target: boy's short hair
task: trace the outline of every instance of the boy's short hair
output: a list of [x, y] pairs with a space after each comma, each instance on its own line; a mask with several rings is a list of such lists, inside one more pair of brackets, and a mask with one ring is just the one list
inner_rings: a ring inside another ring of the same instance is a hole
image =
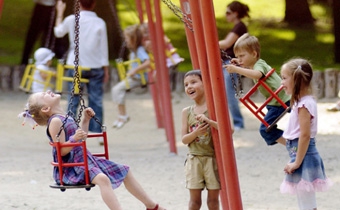
[[254, 36], [252, 36], [248, 33], [246, 33], [239, 37], [238, 40], [235, 42], [234, 49], [233, 48], [235, 55], [237, 51], [241, 50], [245, 50], [249, 52], [253, 52], [253, 51], [257, 52], [257, 58], [260, 58], [260, 54], [261, 52], [259, 40]]
[[194, 75], [199, 76], [202, 81], [202, 79], [201, 70], [191, 70], [187, 72], [184, 77], [185, 79], [187, 76]]

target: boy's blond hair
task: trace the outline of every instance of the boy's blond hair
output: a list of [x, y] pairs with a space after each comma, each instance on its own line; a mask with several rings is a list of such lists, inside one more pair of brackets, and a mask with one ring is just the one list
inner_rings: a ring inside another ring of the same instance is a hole
[[246, 33], [239, 37], [234, 46], [234, 52], [236, 55], [236, 52], [241, 50], [245, 50], [251, 53], [251, 52], [255, 51], [257, 53], [257, 57], [259, 60], [260, 56], [261, 49], [260, 48], [260, 44], [258, 40], [255, 36], [252, 36], [248, 33]]

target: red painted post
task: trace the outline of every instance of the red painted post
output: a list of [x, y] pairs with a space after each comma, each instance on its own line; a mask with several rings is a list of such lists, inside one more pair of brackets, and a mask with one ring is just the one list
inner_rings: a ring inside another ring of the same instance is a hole
[[0, 18], [1, 20], [3, 6], [4, 0], [0, 0]]
[[[151, 94], [152, 94], [153, 102], [155, 110], [157, 126], [159, 128], [164, 128], [164, 119], [162, 110], [160, 93], [156, 90], [160, 90], [160, 83], [155, 82], [155, 80], [153, 77], [153, 72], [148, 75], [149, 77], [149, 81], [154, 83], [151, 85], [149, 85]], [[155, 44], [156, 42], [156, 34], [155, 25], [153, 19], [154, 19], [152, 14], [151, 7], [146, 5], [150, 4], [149, 2], [145, 1], [144, 2], [146, 10], [145, 11], [147, 15], [148, 19], [147, 23], [148, 25], [149, 34], [149, 38], [151, 42], [153, 52], [157, 52], [157, 49]], [[153, 53], [154, 58], [153, 58], [155, 65], [156, 69], [153, 70], [157, 70], [157, 66], [158, 64], [156, 63], [157, 57], [156, 53]], [[143, 4], [141, 2], [139, 8], [142, 8]], [[139, 2], [141, 1], [143, 0], [139, 0]], [[144, 11], [139, 11], [142, 12]]]
[[158, 70], [160, 80], [159, 80], [162, 85], [162, 93], [161, 95], [163, 103], [165, 124], [166, 134], [168, 138], [171, 153], [177, 154], [177, 153], [174, 124], [173, 119], [173, 115], [171, 98], [171, 94], [169, 76], [168, 69], [166, 65], [166, 59], [165, 50], [166, 48], [164, 38], [164, 32], [162, 24], [162, 19], [160, 7], [160, 0], [154, 0], [154, 8], [156, 20], [155, 22], [157, 45], [158, 51], [154, 54], [159, 54], [158, 61], [161, 67]]
[[140, 2], [144, 0], [142, 0], [135, 0], [136, 6], [138, 13], [138, 15], [140, 22], [141, 25], [144, 21], [144, 16], [143, 18], [144, 10], [143, 12], [142, 2]]
[[211, 77], [211, 83], [214, 97], [215, 111], [220, 114], [217, 115], [218, 127], [224, 129], [219, 129], [220, 143], [223, 150], [222, 156], [223, 160], [227, 184], [227, 192], [229, 203], [229, 209], [236, 210], [243, 210], [238, 177], [236, 161], [231, 131], [231, 127], [226, 95], [225, 92], [224, 80], [222, 72], [222, 66], [219, 49], [218, 41], [218, 37], [215, 16], [213, 4], [212, 0], [199, 0], [201, 8], [203, 24], [205, 40], [205, 44], [207, 47], [208, 60]]
[[[192, 19], [194, 31], [194, 34], [200, 68], [202, 72], [202, 77], [204, 85], [206, 101], [208, 110], [209, 110], [209, 114], [211, 119], [216, 120], [216, 115], [213, 96], [212, 91], [213, 93], [212, 87], [210, 84], [210, 73], [208, 64], [207, 59], [207, 50], [205, 44], [205, 37], [204, 37], [202, 21], [203, 17], [200, 10], [199, 1], [195, 0], [189, 0], [190, 4], [190, 8], [192, 13]], [[224, 166], [222, 159], [222, 152], [218, 132], [214, 129], [212, 129], [212, 133], [214, 145], [220, 180], [221, 189], [220, 193], [222, 194], [220, 196], [223, 209], [228, 209], [229, 204], [228, 204], [225, 173]]]
[[[191, 60], [193, 68], [194, 69], [199, 69], [199, 63], [198, 59], [197, 50], [195, 43], [194, 32], [184, 25], [186, 34], [189, 50]], [[192, 18], [191, 14], [190, 7], [188, 0], [180, 0], [182, 11], [184, 13], [191, 19]], [[184, 21], [188, 22], [187, 20]], [[187, 23], [190, 24], [192, 23]]]
[[156, 21], [153, 20], [154, 18], [151, 5], [150, 0], [145, 0], [146, 9], [148, 17], [148, 24], [152, 23], [150, 33], [152, 40], [153, 53], [157, 72], [157, 83], [162, 84], [157, 91], [160, 97], [162, 106], [162, 111], [164, 114], [164, 122], [167, 139], [169, 141], [170, 153], [177, 154], [176, 142], [175, 138], [173, 121], [172, 106], [171, 101], [170, 86], [168, 74], [168, 69], [166, 65], [165, 45], [164, 38], [164, 32], [162, 26], [162, 20], [160, 12], [160, 7], [159, 2], [153, 2], [154, 8], [154, 13], [156, 17]]

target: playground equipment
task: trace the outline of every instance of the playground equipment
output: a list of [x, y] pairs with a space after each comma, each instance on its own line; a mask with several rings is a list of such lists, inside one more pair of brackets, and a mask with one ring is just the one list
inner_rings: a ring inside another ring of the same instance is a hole
[[[37, 82], [44, 85], [44, 92], [48, 89], [55, 89], [55, 92], [60, 93], [64, 92], [63, 91], [63, 86], [64, 82], [72, 82], [74, 81], [73, 77], [71, 77], [65, 76], [65, 70], [68, 69], [74, 69], [74, 66], [69, 65], [65, 65], [63, 64], [63, 60], [60, 60], [57, 66], [57, 70], [56, 72], [47, 70], [37, 69], [33, 63], [33, 60], [30, 60], [30, 63], [26, 66], [19, 88], [22, 90], [28, 93], [32, 90], [31, 89], [33, 82]], [[87, 83], [90, 81], [89, 80], [81, 77], [82, 71], [90, 70], [90, 68], [79, 66], [77, 70], [80, 78], [79, 81], [77, 79], [76, 81], [74, 93], [79, 94], [78, 82], [83, 83]], [[34, 75], [36, 71], [44, 72], [47, 76], [46, 80], [40, 80], [34, 79]], [[55, 84], [51, 83], [53, 78], [55, 78]]]
[[[88, 191], [93, 187], [96, 185], [90, 183], [88, 170], [87, 151], [86, 140], [84, 140], [76, 143], [62, 144], [59, 141], [55, 142], [50, 142], [50, 145], [56, 149], [57, 153], [57, 161], [52, 161], [51, 164], [52, 165], [58, 168], [60, 180], [60, 184], [51, 184], [50, 187], [55, 189], [59, 189], [63, 192], [67, 189], [85, 188]], [[82, 166], [84, 167], [86, 172], [85, 175], [85, 179], [86, 183], [83, 185], [65, 185], [62, 180], [63, 174], [63, 168], [66, 167], [73, 167], [75, 166]], [[64, 147], [73, 147], [76, 146], [81, 146], [83, 151], [83, 160], [85, 161], [78, 163], [65, 163], [62, 161], [61, 150]], [[108, 148], [107, 137], [106, 128], [104, 125], [102, 128], [102, 133], [94, 133], [88, 134], [87, 138], [101, 137], [103, 138], [103, 142], [104, 150], [102, 153], [92, 153], [93, 156], [102, 157], [109, 159]]]
[[[50, 89], [54, 88], [54, 86], [51, 82], [52, 78], [56, 76], [56, 74], [54, 71], [39, 69], [38, 70], [31, 59], [26, 67], [20, 84], [19, 88], [27, 93], [31, 91], [31, 89], [33, 82], [36, 82], [44, 85], [44, 91], [45, 91], [50, 88]], [[34, 79], [34, 75], [36, 72], [37, 71], [44, 73], [46, 76], [46, 80], [42, 80]]]
[[[265, 82], [265, 81], [269, 76], [275, 72], [274, 68], [267, 73], [265, 77], [262, 78], [249, 90], [247, 94], [240, 98], [239, 99], [252, 113], [256, 117], [267, 127], [266, 131], [269, 132], [286, 113], [290, 111], [290, 107], [289, 107], [278, 97], [278, 93], [283, 90], [283, 85], [274, 92]], [[272, 124], [270, 124], [264, 120], [265, 112], [264, 114], [263, 110], [269, 102], [274, 99], [277, 100], [285, 110]], [[267, 98], [263, 104], [259, 106], [258, 106], [252, 101], [250, 97], [257, 91], [260, 86], [262, 86], [265, 90], [269, 92], [271, 96]]]
[[[58, 64], [57, 66], [56, 83], [56, 87], [55, 91], [58, 93], [62, 93], [63, 91], [63, 83], [66, 82], [75, 82], [74, 87], [74, 94], [79, 94], [80, 90], [80, 83], [88, 83], [89, 81], [90, 80], [81, 77], [82, 71], [88, 71], [91, 69], [89, 68], [80, 66], [79, 65], [77, 69], [74, 68], [74, 66], [68, 65], [64, 65], [63, 62], [65, 61], [61, 60]], [[68, 69], [73, 69], [78, 72], [73, 75], [79, 75], [79, 80], [74, 80], [74, 78], [72, 77], [65, 76], [65, 70]]]
[[[267, 127], [266, 132], [268, 132], [274, 127], [275, 127], [278, 122], [286, 113], [290, 111], [290, 107], [287, 106], [278, 96], [279, 92], [283, 91], [283, 86], [279, 87], [275, 92], [265, 83], [267, 78], [271, 76], [275, 71], [275, 69], [271, 69], [263, 78], [259, 79], [257, 83], [244, 95], [243, 96], [243, 91], [241, 77], [239, 74], [236, 74], [238, 79], [238, 86], [237, 86], [233, 76], [231, 76], [231, 80], [235, 91], [235, 97], [239, 99], [242, 104], [244, 104], [247, 109]], [[270, 124], [264, 119], [265, 115], [264, 111], [263, 110], [269, 102], [274, 99], [278, 101], [278, 102], [285, 110], [278, 118], [274, 120], [274, 122]], [[258, 90], [261, 85], [270, 95], [261, 106], [257, 106], [254, 101], [251, 100], [251, 96]], [[231, 57], [229, 56], [225, 56], [224, 63], [230, 63]], [[233, 74], [235, 73], [230, 73]]]
[[[119, 75], [120, 80], [124, 80], [125, 81], [125, 85], [127, 90], [130, 90], [130, 85], [128, 81], [128, 78], [127, 73], [130, 68], [131, 70], [131, 64], [134, 63], [138, 63], [139, 66], [141, 63], [140, 59], [136, 59], [125, 61], [124, 61], [120, 58], [118, 59], [116, 59], [118, 75]], [[144, 70], [137, 73], [139, 74], [141, 81], [141, 87], [144, 88], [147, 86], [147, 82], [145, 76], [145, 75], [149, 70], [150, 69], [146, 70]]]
[[[59, 184], [53, 184], [49, 186], [55, 189], [59, 189], [63, 192], [67, 189], [84, 188], [87, 190], [89, 190], [96, 185], [91, 184], [89, 178], [88, 166], [87, 153], [86, 140], [82, 140], [81, 142], [65, 144], [60, 143], [59, 139], [60, 135], [63, 130], [68, 118], [71, 117], [70, 114], [71, 110], [67, 114], [65, 119], [56, 137], [57, 141], [55, 142], [51, 142], [50, 145], [56, 149], [57, 156], [57, 160], [50, 163], [54, 166], [58, 167], [60, 182]], [[78, 127], [80, 122], [82, 113], [85, 107], [80, 86], [80, 79], [79, 59], [79, 21], [80, 17], [79, 13], [80, 11], [79, 4], [79, 0], [75, 1], [75, 35], [76, 33], [75, 40], [76, 45], [75, 48], [75, 52], [74, 71], [73, 86], [70, 101], [70, 109], [72, 109], [72, 104], [73, 98], [75, 94], [76, 84], [79, 91], [80, 102], [80, 106], [79, 113], [78, 117], [74, 119]], [[64, 185], [63, 180], [63, 167], [73, 167], [75, 166], [83, 166], [85, 169], [85, 185]], [[72, 147], [74, 146], [81, 146], [83, 151], [83, 162], [77, 163], [63, 163], [61, 155], [61, 149], [64, 147]], [[104, 152], [94, 154], [94, 156], [104, 157], [107, 159], [109, 158], [108, 151], [107, 136], [106, 131], [106, 127], [102, 125], [96, 117], [93, 117], [94, 120], [101, 125], [102, 133], [90, 134], [89, 133], [88, 138], [97, 137], [103, 137]]]

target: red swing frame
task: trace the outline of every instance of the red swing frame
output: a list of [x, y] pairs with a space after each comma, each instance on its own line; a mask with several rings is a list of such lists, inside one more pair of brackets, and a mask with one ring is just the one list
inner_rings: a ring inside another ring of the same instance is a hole
[[[52, 160], [51, 165], [58, 167], [60, 180], [60, 184], [53, 184], [49, 186], [52, 188], [59, 189], [63, 192], [67, 189], [81, 188], [85, 188], [88, 191], [93, 187], [96, 185], [90, 183], [88, 168], [87, 151], [86, 140], [82, 140], [84, 141], [79, 142], [64, 144], [59, 142], [50, 142], [51, 146], [56, 148], [57, 154], [57, 162], [53, 161]], [[64, 185], [62, 178], [64, 173], [63, 172], [63, 168], [66, 167], [73, 167], [76, 166], [82, 166], [84, 167], [86, 172], [85, 175], [85, 185]], [[76, 146], [81, 146], [83, 150], [83, 160], [85, 161], [78, 163], [65, 163], [62, 161], [61, 150], [64, 147], [73, 147]], [[106, 128], [104, 125], [102, 128], [104, 132], [100, 133], [94, 133], [88, 134], [87, 138], [102, 137], [103, 137], [103, 141], [104, 151], [100, 153], [94, 153], [91, 155], [99, 157], [104, 157], [105, 159], [109, 159], [108, 146]]]
[[[283, 90], [283, 86], [280, 86], [275, 92], [271, 90], [271, 89], [265, 82], [266, 79], [272, 75], [275, 71], [275, 69], [271, 69], [264, 77], [258, 80], [258, 82], [242, 97], [238, 99], [257, 117], [267, 128], [266, 131], [270, 131], [277, 123], [290, 109], [291, 108], [284, 103], [278, 96], [279, 92]], [[285, 110], [275, 121], [271, 124], [264, 120], [265, 112], [264, 114], [263, 110], [266, 106], [272, 99], [276, 99], [281, 105]], [[259, 106], [256, 105], [254, 101], [252, 101], [250, 97], [257, 91], [260, 86], [262, 86], [269, 92], [271, 96], [267, 98], [263, 104]]]

